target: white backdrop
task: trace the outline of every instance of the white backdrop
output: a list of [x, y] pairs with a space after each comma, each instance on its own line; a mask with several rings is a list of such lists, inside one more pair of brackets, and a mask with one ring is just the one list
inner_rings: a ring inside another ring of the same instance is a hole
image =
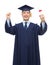
[[26, 4], [31, 6], [34, 7], [34, 10], [30, 11], [32, 12], [32, 18], [31, 16], [30, 20], [35, 23], [40, 24], [39, 14], [38, 10], [41, 9], [42, 9], [45, 16], [45, 19], [48, 25], [48, 29], [46, 33], [42, 36], [39, 36], [39, 41], [40, 51], [41, 61], [41, 65], [52, 65], [52, 36], [51, 38], [52, 34], [52, 26], [51, 28], [52, 24], [52, 6], [51, 8], [52, 4], [51, 0], [0, 0], [0, 65], [12, 65], [13, 57], [14, 42], [14, 38], [16, 37], [9, 34], [8, 35], [5, 31], [5, 27], [6, 13], [11, 12], [11, 20], [13, 25], [16, 23], [18, 23], [22, 21], [21, 11], [17, 9], [19, 7]]

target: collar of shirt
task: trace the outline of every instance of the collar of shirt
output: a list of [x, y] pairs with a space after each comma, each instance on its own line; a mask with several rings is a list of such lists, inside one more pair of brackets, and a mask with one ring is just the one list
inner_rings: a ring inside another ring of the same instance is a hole
[[[29, 27], [30, 23], [30, 21], [26, 21], [27, 23], [27, 29]], [[25, 26], [25, 21], [23, 21], [23, 26]]]

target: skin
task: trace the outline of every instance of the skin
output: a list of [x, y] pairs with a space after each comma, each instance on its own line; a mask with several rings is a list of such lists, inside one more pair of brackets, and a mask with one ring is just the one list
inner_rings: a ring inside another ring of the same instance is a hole
[[[29, 11], [22, 11], [22, 17], [24, 21], [28, 21], [29, 20], [31, 16], [31, 12]], [[44, 22], [45, 20], [45, 18], [43, 14], [42, 14], [40, 15], [39, 15], [41, 22]], [[9, 13], [6, 14], [6, 19], [10, 19], [11, 15], [10, 11]]]
[[45, 17], [42, 13], [41, 15], [39, 15], [41, 22], [45, 22]]
[[31, 16], [31, 12], [29, 11], [22, 11], [22, 16], [24, 21], [28, 21], [29, 20]]
[[9, 13], [6, 14], [6, 19], [10, 19], [11, 15], [10, 11]]

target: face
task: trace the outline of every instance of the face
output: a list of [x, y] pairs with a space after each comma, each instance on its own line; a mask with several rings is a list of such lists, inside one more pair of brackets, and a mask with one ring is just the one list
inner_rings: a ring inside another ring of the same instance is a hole
[[28, 21], [31, 16], [31, 12], [29, 11], [22, 11], [22, 16], [24, 21]]

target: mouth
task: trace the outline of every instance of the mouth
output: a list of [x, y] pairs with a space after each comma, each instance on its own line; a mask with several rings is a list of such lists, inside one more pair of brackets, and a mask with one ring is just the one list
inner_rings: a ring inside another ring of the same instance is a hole
[[24, 16], [26, 18], [29, 16]]

